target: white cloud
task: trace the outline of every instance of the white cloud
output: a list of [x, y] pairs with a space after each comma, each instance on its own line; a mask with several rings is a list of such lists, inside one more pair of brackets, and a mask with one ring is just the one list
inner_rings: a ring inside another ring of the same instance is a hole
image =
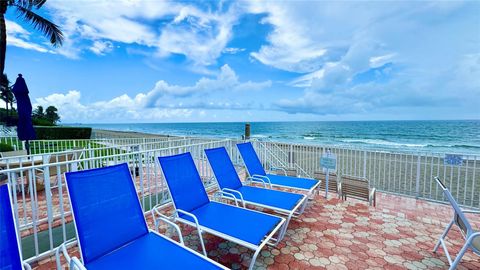
[[77, 0], [79, 1], [69, 1], [67, 5], [62, 1], [48, 1], [45, 6], [51, 10], [55, 20], [61, 25], [66, 37], [66, 45], [58, 51], [68, 57], [77, 57], [87, 48], [97, 53], [98, 45], [90, 48], [84, 46], [82, 40], [89, 40], [95, 43], [99, 41], [106, 41], [140, 45], [156, 49], [156, 55], [160, 57], [166, 57], [172, 54], [181, 54], [197, 66], [206, 66], [214, 64], [223, 51], [231, 37], [232, 28], [239, 15], [240, 9], [234, 2], [225, 8], [220, 2], [218, 8], [200, 9], [192, 2], [181, 2], [137, 0], [99, 1]]
[[222, 52], [228, 54], [236, 54], [242, 52], [246, 50], [245, 48], [241, 48], [227, 47], [229, 48], [224, 48]]
[[155, 107], [163, 102], [162, 98], [166, 96], [177, 97], [185, 97], [195, 95], [203, 95], [221, 91], [225, 92], [230, 91], [253, 91], [265, 89], [271, 86], [271, 81], [257, 82], [248, 81], [246, 82], [240, 82], [238, 77], [234, 70], [233, 70], [227, 65], [221, 66], [220, 73], [213, 79], [202, 77], [192, 86], [185, 86], [171, 85], [162, 80], [157, 82], [154, 89], [145, 94], [136, 95], [138, 99], [143, 100], [143, 104], [147, 107]]
[[269, 2], [251, 1], [249, 11], [267, 15], [262, 21], [274, 28], [269, 34], [265, 45], [250, 55], [262, 63], [282, 70], [299, 73], [300, 76], [290, 81], [289, 85], [305, 88], [303, 96], [295, 99], [281, 99], [275, 104], [279, 109], [294, 113], [304, 112], [318, 114], [358, 112], [363, 113], [387, 107], [414, 107], [425, 106], [448, 107], [453, 103], [474, 109], [473, 100], [480, 100], [480, 74], [478, 58], [480, 38], [478, 34], [478, 2], [423, 2], [416, 5], [405, 2], [284, 2]]
[[113, 49], [113, 44], [109, 41], [103, 41], [97, 40], [95, 41], [94, 41], [90, 49], [91, 51], [97, 55], [104, 55], [112, 51]]
[[102, 101], [89, 104], [84, 104], [80, 101], [81, 95], [79, 91], [72, 90], [65, 94], [55, 93], [43, 98], [37, 98], [32, 106], [42, 106], [46, 107], [52, 105], [56, 106], [63, 122], [113, 122], [136, 121], [148, 122], [149, 121], [161, 121], [167, 119], [174, 119], [176, 120], [189, 118], [192, 113], [192, 109], [178, 109], [158, 108], [142, 109], [140, 104], [126, 95], [119, 96], [109, 101]]
[[12, 46], [18, 47], [29, 50], [33, 50], [44, 53], [49, 52], [53, 51], [49, 50], [42, 46], [30, 41], [30, 33], [20, 25], [14, 22], [9, 20], [5, 20], [7, 32], [7, 45]]
[[211, 96], [216, 92], [225, 92], [228, 96], [234, 95], [236, 91], [257, 91], [271, 86], [271, 81], [259, 82], [241, 82], [236, 74], [228, 65], [224, 65], [215, 78], [202, 77], [192, 86], [186, 86], [172, 85], [162, 80], [157, 82], [152, 90], [145, 93], [139, 93], [132, 97], [126, 94], [115, 97], [110, 100], [98, 101], [90, 103], [81, 103], [81, 92], [73, 90], [66, 93], [56, 93], [40, 98], [35, 99], [34, 106], [45, 106], [55, 105], [59, 110], [60, 115], [64, 122], [91, 122], [102, 121], [117, 122], [138, 120], [143, 122], [154, 121], [187, 119], [195, 112], [205, 110], [245, 110], [253, 108], [264, 109], [250, 102], [241, 102], [230, 98], [222, 100]]

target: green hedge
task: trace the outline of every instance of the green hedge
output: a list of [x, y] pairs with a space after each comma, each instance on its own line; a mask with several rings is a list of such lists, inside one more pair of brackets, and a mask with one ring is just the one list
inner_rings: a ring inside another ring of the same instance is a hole
[[14, 149], [11, 145], [3, 143], [0, 143], [0, 152], [3, 152], [14, 151]]
[[88, 127], [57, 127], [39, 126], [35, 126], [36, 135], [38, 140], [74, 139], [90, 139], [92, 130], [92, 128]]

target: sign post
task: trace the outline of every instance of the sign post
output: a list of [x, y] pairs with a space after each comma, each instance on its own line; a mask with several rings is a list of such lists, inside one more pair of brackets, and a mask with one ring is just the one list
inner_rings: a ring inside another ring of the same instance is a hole
[[325, 185], [325, 198], [327, 198], [328, 200], [329, 180], [329, 174], [331, 170], [334, 171], [336, 170], [336, 158], [335, 154], [332, 154], [330, 149], [327, 150], [327, 151], [323, 153], [321, 158], [320, 160], [320, 164], [323, 169], [326, 170]]

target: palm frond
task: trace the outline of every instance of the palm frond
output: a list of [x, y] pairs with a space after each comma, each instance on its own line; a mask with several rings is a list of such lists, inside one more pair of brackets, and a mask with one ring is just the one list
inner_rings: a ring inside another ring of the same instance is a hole
[[[24, 0], [21, 2], [26, 2], [29, 7], [32, 8], [30, 7], [35, 7], [37, 9], [41, 8], [46, 2], [48, 0]], [[26, 5], [21, 5], [24, 6]]]
[[16, 4], [30, 9], [33, 7], [37, 8], [38, 9], [42, 7], [46, 2], [48, 0], [8, 0], [9, 4], [10, 5], [14, 5]]
[[63, 34], [60, 29], [56, 24], [37, 14], [28, 8], [17, 4], [15, 4], [17, 11], [18, 17], [32, 24], [35, 29], [41, 32], [50, 39], [51, 44], [56, 47], [62, 45], [64, 39]]

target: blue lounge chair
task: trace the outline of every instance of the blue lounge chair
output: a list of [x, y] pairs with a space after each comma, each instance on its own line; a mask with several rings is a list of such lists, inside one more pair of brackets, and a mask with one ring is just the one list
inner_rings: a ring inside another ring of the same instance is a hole
[[78, 241], [79, 248], [83, 264], [78, 259], [69, 257], [66, 251], [66, 243], [57, 250], [57, 267], [60, 267], [60, 250], [64, 254], [71, 268], [92, 270], [99, 269], [227, 269], [219, 264], [183, 246], [183, 240], [178, 226], [167, 219], [163, 220], [177, 229], [180, 239], [180, 244], [153, 231], [149, 231], [129, 170], [128, 165], [124, 164], [84, 171], [66, 173], [66, 179]]
[[227, 152], [227, 150], [223, 147], [211, 149], [206, 149], [205, 152], [220, 188], [219, 195], [227, 199], [239, 200], [244, 208], [247, 205], [256, 206], [273, 210], [287, 216], [285, 230], [292, 216], [298, 216], [304, 211], [307, 201], [306, 196], [299, 194], [275, 190], [243, 185]]
[[249, 176], [249, 180], [262, 183], [266, 186], [272, 187], [276, 187], [292, 189], [307, 192], [309, 197], [314, 194], [317, 188], [320, 184], [320, 181], [313, 179], [285, 176], [287, 175], [277, 175], [267, 174], [264, 169], [254, 149], [252, 144], [249, 142], [237, 144], [237, 147], [243, 159], [245, 165], [247, 169]]
[[[159, 161], [175, 208], [176, 219], [185, 224], [196, 227], [204, 254], [206, 254], [202, 236], [203, 231], [209, 233], [246, 247], [255, 251], [249, 269], [253, 268], [256, 258], [263, 247], [267, 244], [275, 245], [282, 239], [280, 234], [285, 224], [285, 219], [275, 216], [243, 208], [236, 207], [231, 205], [210, 201], [197, 170], [193, 159], [190, 153], [185, 153], [177, 155], [165, 157], [159, 157]], [[278, 238], [273, 238], [278, 232]]]
[[[451, 205], [454, 211], [453, 217], [451, 221], [448, 225], [435, 246], [433, 251], [436, 253], [441, 244], [444, 251], [448, 261], [450, 265], [450, 270], [456, 269], [466, 251], [470, 248], [474, 254], [480, 255], [480, 231], [475, 231], [472, 227], [470, 223], [465, 215], [466, 213], [475, 214], [480, 214], [480, 211], [469, 210], [465, 210], [461, 209], [452, 195], [443, 182], [437, 177], [435, 177], [436, 182], [438, 183]], [[458, 226], [465, 240], [465, 242], [462, 248], [453, 261], [445, 243], [445, 238], [450, 230], [454, 224]]]
[[29, 270], [32, 268], [27, 263], [23, 262], [21, 253], [19, 240], [17, 236], [16, 226], [10, 197], [10, 192], [8, 184], [0, 185], [0, 269], [18, 270], [25, 269]]

